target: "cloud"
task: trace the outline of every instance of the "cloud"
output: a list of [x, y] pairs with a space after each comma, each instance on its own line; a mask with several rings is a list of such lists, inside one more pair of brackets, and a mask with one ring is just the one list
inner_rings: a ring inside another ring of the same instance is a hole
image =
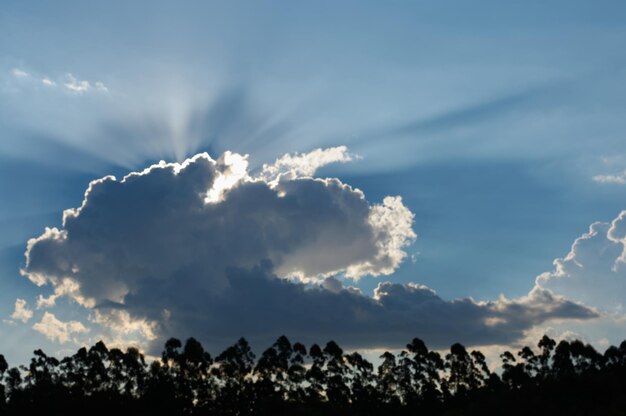
[[603, 183], [614, 184], [619, 184], [621, 185], [626, 184], [626, 171], [617, 174], [601, 175], [597, 175], [593, 177], [593, 180], [597, 182]]
[[95, 89], [102, 92], [109, 92], [109, 89], [100, 81], [96, 81], [95, 84]]
[[92, 91], [97, 91], [105, 93], [109, 93], [109, 89], [100, 81], [96, 81], [93, 85], [89, 81], [85, 80], [80, 80], [76, 78], [69, 72], [66, 76], [66, 82], [62, 84], [65, 88], [74, 93], [81, 94]]
[[74, 334], [88, 333], [88, 329], [81, 323], [77, 321], [72, 321], [64, 322], [57, 319], [55, 315], [49, 312], [45, 312], [40, 322], [33, 325], [33, 329], [34, 329], [44, 335], [50, 340], [59, 342], [60, 344], [64, 344], [71, 340], [71, 336]]
[[261, 343], [284, 333], [304, 341], [322, 341], [333, 338], [348, 346], [363, 347], [385, 346], [419, 336], [440, 347], [458, 340], [475, 344], [504, 343], [521, 337], [526, 330], [549, 319], [587, 319], [597, 316], [594, 311], [539, 287], [520, 299], [479, 302], [469, 299], [445, 301], [428, 288], [415, 284], [380, 283], [371, 297], [344, 285], [335, 276], [355, 279], [392, 274], [406, 257], [406, 248], [417, 237], [412, 228], [413, 214], [396, 195], [385, 197], [381, 203], [369, 203], [361, 191], [332, 178], [313, 178], [316, 169], [327, 163], [344, 161], [349, 157], [345, 146], [281, 158], [252, 177], [247, 171], [247, 157], [227, 152], [216, 161], [202, 153], [181, 163], [160, 163], [117, 180], [110, 176], [90, 182], [81, 207], [64, 211], [62, 229], [50, 228], [27, 244], [26, 265], [21, 273], [38, 286], [51, 285], [54, 293], [38, 299], [38, 307], [51, 307], [64, 295], [93, 312], [91, 322], [113, 331], [112, 337], [131, 333], [140, 334], [148, 341], [171, 335], [205, 337], [205, 341], [222, 346], [242, 335]]
[[[65, 279], [78, 281], [86, 303], [91, 299], [97, 304], [106, 301], [120, 302], [136, 285], [148, 280], [167, 278], [197, 270], [209, 270], [212, 274], [210, 289], [215, 290], [223, 285], [225, 269], [232, 266], [251, 267], [266, 259], [272, 262], [278, 275], [310, 278], [343, 272], [355, 279], [368, 275], [390, 274], [406, 255], [402, 249], [416, 237], [411, 227], [413, 215], [402, 203], [400, 197], [388, 197], [380, 204], [369, 205], [362, 192], [334, 179], [298, 178], [273, 185], [245, 175], [245, 157], [228, 152], [215, 162], [206, 154], [198, 155], [181, 164], [159, 163], [139, 173], [131, 173], [120, 181], [107, 177], [91, 182], [81, 208], [64, 211], [63, 229], [49, 228], [39, 237], [28, 242], [28, 264], [23, 272], [38, 286], [50, 281], [59, 287]], [[129, 277], [128, 266], [135, 270]]]
[[325, 149], [319, 148], [311, 152], [303, 154], [287, 154], [278, 159], [272, 164], [264, 164], [260, 175], [266, 182], [279, 181], [281, 178], [286, 179], [292, 179], [305, 176], [313, 176], [320, 167], [333, 163], [345, 163], [353, 160], [353, 156], [349, 154], [346, 146], [339, 146]]
[[[71, 295], [72, 298], [80, 300], [79, 304], [87, 304], [87, 301], [81, 298], [80, 296], [78, 283], [70, 279], [61, 279], [55, 286], [53, 294], [46, 297], [42, 295], [38, 295], [37, 302], [36, 300], [37, 309], [52, 307], [56, 305], [56, 300], [62, 296]], [[43, 280], [35, 281], [34, 284], [41, 283], [40, 286], [46, 283], [42, 276], [41, 278]]]
[[12, 320], [18, 320], [24, 323], [30, 320], [33, 316], [33, 311], [27, 308], [26, 304], [28, 303], [25, 300], [17, 298], [15, 302], [15, 307], [14, 311], [11, 315]]
[[18, 68], [14, 68], [11, 72], [16, 78], [25, 78], [29, 77], [29, 74], [25, 71]]
[[67, 81], [63, 84], [65, 88], [73, 92], [80, 94], [84, 93], [88, 91], [92, 88], [89, 81], [76, 79], [71, 73], [66, 74]]
[[68, 73], [63, 77], [59, 76], [56, 81], [48, 76], [43, 76], [35, 71], [31, 73], [18, 68], [13, 68], [10, 73], [16, 78], [25, 80], [27, 79], [31, 82], [21, 83], [21, 85], [35, 87], [39, 85], [43, 85], [47, 87], [56, 87], [58, 83], [67, 91], [79, 95], [91, 92], [109, 93], [109, 88], [101, 81], [91, 82], [87, 80], [81, 80], [75, 77], [72, 73]]
[[44, 78], [41, 80], [42, 84], [43, 84], [47, 86], [56, 86], [56, 82], [55, 82], [48, 78]]
[[503, 298], [489, 302], [476, 302], [471, 299], [443, 300], [432, 290], [422, 285], [380, 282], [371, 298], [352, 288], [342, 288], [337, 285], [310, 286], [281, 279], [271, 273], [271, 263], [248, 269], [231, 269], [228, 273], [229, 288], [204, 299], [195, 298], [188, 291], [183, 294], [194, 306], [181, 308], [182, 300], [175, 302], [167, 321], [161, 321], [162, 331], [169, 334], [210, 334], [206, 341], [210, 344], [222, 346], [244, 334], [256, 344], [264, 345], [283, 332], [294, 338], [308, 343], [333, 339], [348, 347], [368, 348], [398, 346], [417, 335], [436, 347], [443, 347], [457, 341], [472, 344], [506, 344], [522, 337], [526, 330], [551, 319], [590, 319], [597, 315], [589, 309], [544, 290], [537, 290], [525, 297], [514, 300]]
[[623, 334], [626, 329], [626, 311], [625, 307], [626, 289], [626, 211], [622, 211], [612, 222], [595, 222], [590, 226], [588, 231], [575, 240], [566, 256], [554, 260], [554, 270], [540, 274], [536, 279], [535, 290], [548, 290], [570, 300], [588, 305], [598, 312], [599, 317], [591, 323], [583, 322], [555, 322], [551, 325], [560, 332], [565, 333], [574, 331], [577, 337], [585, 339], [599, 347], [606, 347], [606, 342], [617, 343], [623, 341]]
[[576, 239], [566, 257], [554, 260], [555, 270], [541, 274], [536, 281], [538, 287], [549, 289], [565, 296], [613, 313], [624, 311], [626, 296], [626, 211], [622, 211], [611, 223], [597, 222], [591, 225], [588, 232]]
[[156, 334], [157, 326], [155, 322], [133, 318], [127, 311], [118, 309], [110, 309], [104, 313], [98, 310], [96, 310], [89, 320], [106, 328], [114, 329], [116, 338], [132, 336], [138, 336], [142, 339], [153, 340], [157, 338]]

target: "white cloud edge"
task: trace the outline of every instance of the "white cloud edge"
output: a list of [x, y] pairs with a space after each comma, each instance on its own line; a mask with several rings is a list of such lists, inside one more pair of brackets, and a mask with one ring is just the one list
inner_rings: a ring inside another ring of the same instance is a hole
[[349, 153], [347, 146], [343, 145], [329, 148], [317, 148], [305, 153], [288, 153], [278, 158], [271, 164], [263, 164], [261, 171], [256, 177], [256, 179], [265, 181], [271, 185], [275, 186], [280, 180], [293, 179], [300, 177], [312, 177], [318, 169], [329, 164], [350, 162], [357, 159], [362, 159], [359, 155]]

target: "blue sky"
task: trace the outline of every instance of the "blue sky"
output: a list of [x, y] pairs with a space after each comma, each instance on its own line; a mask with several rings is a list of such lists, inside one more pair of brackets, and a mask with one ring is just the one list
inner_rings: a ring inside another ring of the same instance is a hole
[[[45, 227], [61, 227], [62, 210], [80, 206], [90, 181], [111, 174], [119, 178], [159, 161], [180, 162], [204, 150], [216, 159], [227, 150], [249, 155], [251, 173], [287, 153], [347, 145], [353, 161], [320, 167], [315, 176], [334, 177], [361, 190], [372, 205], [389, 195], [398, 195], [414, 216], [415, 241], [403, 248], [407, 255], [390, 275], [352, 280], [336, 275], [346, 285], [354, 285], [369, 296], [382, 280], [404, 285], [413, 281], [430, 287], [445, 301], [471, 296], [475, 301], [524, 297], [535, 285], [535, 276], [554, 271], [553, 260], [565, 257], [573, 244], [595, 221], [612, 222], [626, 206], [626, 194], [619, 175], [626, 169], [626, 62], [622, 48], [626, 40], [626, 6], [620, 1], [462, 2], [187, 2], [183, 5], [170, 2], [29, 2], [5, 3], [0, 11], [0, 300], [0, 352], [21, 361], [38, 345], [54, 350], [72, 349], [86, 340], [61, 342], [31, 328], [45, 312], [34, 305], [42, 290], [20, 275], [27, 239], [41, 235]], [[57, 304], [54, 314], [62, 321], [89, 324], [92, 313], [68, 299]], [[608, 339], [598, 323], [577, 324], [576, 333], [593, 341]], [[35, 315], [25, 323], [11, 318], [17, 298], [25, 300]], [[526, 329], [526, 335], [543, 326], [567, 333], [568, 323], [541, 322]]]

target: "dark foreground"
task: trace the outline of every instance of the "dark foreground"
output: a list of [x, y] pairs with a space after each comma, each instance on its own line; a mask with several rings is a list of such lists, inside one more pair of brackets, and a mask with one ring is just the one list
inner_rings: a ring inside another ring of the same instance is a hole
[[136, 349], [109, 349], [101, 342], [88, 349], [82, 348], [74, 355], [58, 360], [37, 349], [28, 367], [10, 368], [0, 354], [0, 415], [97, 415], [109, 413], [143, 415], [494, 415], [626, 415], [626, 340], [618, 347], [611, 347], [602, 354], [579, 341], [557, 342], [544, 335], [535, 350], [526, 347], [518, 352], [502, 354], [501, 377], [487, 367], [484, 355], [478, 351], [469, 352], [460, 344], [454, 344], [445, 356], [428, 349], [421, 340], [415, 339], [399, 354], [384, 353], [378, 369], [357, 353], [346, 354], [334, 341], [322, 348], [315, 344], [308, 349], [300, 343], [292, 343], [283, 335], [257, 359], [244, 338], [213, 359], [194, 338], [188, 339], [183, 346], [178, 339], [169, 339], [160, 359], [148, 365]]

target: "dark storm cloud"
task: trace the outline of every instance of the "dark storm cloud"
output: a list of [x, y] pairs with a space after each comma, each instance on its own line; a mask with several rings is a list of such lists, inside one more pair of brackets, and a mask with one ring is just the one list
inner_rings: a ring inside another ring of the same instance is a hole
[[[494, 344], [507, 344], [522, 338], [525, 330], [552, 318], [586, 319], [594, 317], [594, 312], [578, 304], [539, 290], [517, 300], [501, 299], [497, 301], [481, 303], [468, 299], [445, 301], [427, 287], [414, 284], [405, 285], [383, 282], [376, 288], [374, 297], [366, 296], [350, 287], [332, 291], [319, 286], [311, 287], [281, 279], [271, 273], [271, 264], [267, 263], [248, 270], [231, 269], [227, 272], [228, 288], [224, 292], [206, 297], [198, 296], [192, 288], [179, 293], [167, 320], [161, 320], [165, 332], [183, 337], [198, 333], [206, 343], [217, 348], [223, 347], [243, 334], [256, 345], [268, 345], [282, 333], [306, 343], [319, 342], [334, 339], [347, 347], [366, 348], [400, 346], [416, 335], [435, 347], [444, 347], [458, 341], [475, 345]], [[153, 298], [130, 297], [130, 302], [142, 305], [151, 305], [163, 298], [164, 292]], [[146, 290], [139, 293], [153, 297], [154, 292]], [[157, 312], [148, 308], [141, 313], [148, 314]]]

